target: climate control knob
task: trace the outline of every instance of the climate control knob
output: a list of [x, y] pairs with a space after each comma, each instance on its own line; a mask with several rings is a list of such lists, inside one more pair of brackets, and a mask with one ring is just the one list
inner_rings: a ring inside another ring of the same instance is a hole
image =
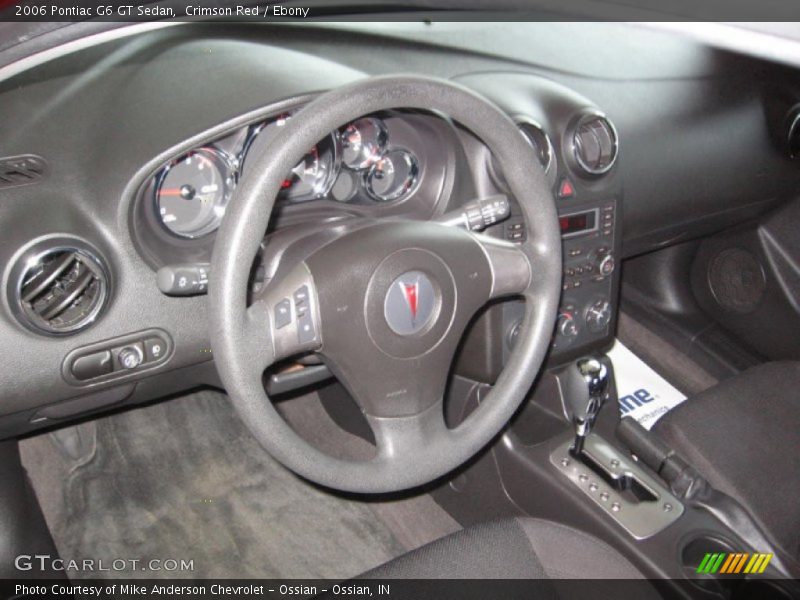
[[575, 338], [578, 334], [578, 329], [577, 324], [572, 314], [568, 312], [561, 312], [559, 318], [557, 328], [560, 335], [565, 338]]
[[596, 266], [598, 274], [605, 277], [610, 275], [614, 272], [615, 266], [615, 262], [614, 257], [610, 254], [606, 254], [604, 255], [598, 256]]
[[611, 320], [611, 308], [609, 304], [606, 300], [598, 300], [588, 307], [585, 318], [587, 327], [591, 333], [601, 333], [605, 331]]

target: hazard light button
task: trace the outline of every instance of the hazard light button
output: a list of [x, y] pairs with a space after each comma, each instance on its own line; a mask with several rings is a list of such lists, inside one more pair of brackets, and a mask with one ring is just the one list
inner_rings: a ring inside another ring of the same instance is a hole
[[575, 194], [575, 189], [571, 181], [567, 178], [563, 178], [559, 185], [557, 194], [559, 199], [565, 199], [573, 197]]

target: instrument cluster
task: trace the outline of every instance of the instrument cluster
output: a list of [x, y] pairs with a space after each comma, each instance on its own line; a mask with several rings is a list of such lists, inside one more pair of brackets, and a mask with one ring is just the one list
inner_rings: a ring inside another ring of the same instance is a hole
[[[394, 143], [385, 119], [378, 116], [367, 116], [350, 123], [318, 142], [286, 176], [276, 201], [293, 204], [325, 199], [336, 202], [356, 204], [393, 203], [403, 201], [414, 193], [420, 178], [420, 159], [409, 149]], [[168, 233], [179, 238], [194, 239], [208, 235], [217, 229], [239, 180], [256, 156], [294, 115], [289, 112], [241, 129], [214, 142], [189, 151], [160, 168], [146, 187], [145, 195], [151, 195], [155, 216]]]

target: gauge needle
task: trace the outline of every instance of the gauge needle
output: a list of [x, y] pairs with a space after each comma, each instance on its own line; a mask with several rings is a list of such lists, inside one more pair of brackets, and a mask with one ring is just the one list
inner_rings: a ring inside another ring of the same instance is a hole
[[179, 189], [163, 189], [159, 191], [159, 196], [180, 196], [181, 194], [181, 190]]

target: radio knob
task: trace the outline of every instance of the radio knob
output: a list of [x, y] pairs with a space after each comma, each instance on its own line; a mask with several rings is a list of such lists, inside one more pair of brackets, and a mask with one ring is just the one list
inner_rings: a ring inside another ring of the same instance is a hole
[[614, 271], [615, 267], [615, 262], [614, 257], [610, 254], [606, 254], [598, 257], [597, 264], [597, 268], [598, 274], [603, 276], [607, 276], [611, 275]]
[[578, 334], [578, 327], [572, 314], [568, 312], [563, 312], [559, 314], [558, 331], [560, 335], [566, 338], [575, 338]]
[[589, 330], [593, 333], [600, 333], [605, 331], [609, 324], [611, 319], [611, 309], [609, 303], [604, 300], [598, 300], [587, 308], [586, 317], [586, 323]]

